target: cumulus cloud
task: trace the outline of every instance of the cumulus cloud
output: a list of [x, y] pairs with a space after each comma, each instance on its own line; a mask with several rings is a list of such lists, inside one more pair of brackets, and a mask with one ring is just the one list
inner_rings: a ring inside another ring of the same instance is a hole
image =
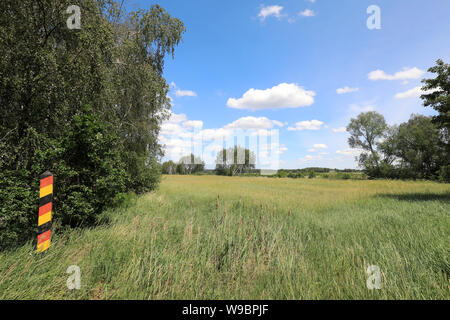
[[323, 124], [323, 122], [318, 120], [312, 120], [310, 121], [301, 121], [296, 123], [295, 127], [288, 127], [288, 130], [291, 131], [313, 130], [320, 130], [320, 129]]
[[353, 113], [359, 113], [363, 112], [374, 111], [375, 110], [375, 106], [370, 103], [363, 103], [362, 105], [360, 104], [351, 104], [349, 108], [349, 110]]
[[227, 107], [238, 109], [245, 109], [255, 111], [257, 110], [270, 109], [295, 108], [309, 106], [314, 103], [315, 92], [313, 91], [306, 90], [296, 84], [281, 83], [281, 84], [265, 90], [261, 90], [252, 88], [243, 94], [245, 95], [238, 99], [233, 98], [229, 98], [227, 102]]
[[429, 90], [425, 91], [422, 91], [422, 87], [420, 86], [418, 86], [405, 92], [398, 93], [394, 96], [397, 100], [398, 99], [417, 98], [424, 94], [429, 94], [440, 90], [438, 89]]
[[321, 160], [324, 158], [320, 155], [308, 155], [304, 157], [299, 159], [300, 162], [302, 163], [306, 163], [308, 162]]
[[323, 144], [315, 144], [314, 143], [313, 148], [308, 149], [308, 152], [316, 152], [321, 150], [322, 149], [327, 149], [328, 147], [327, 145]]
[[342, 150], [338, 150], [337, 149], [336, 154], [344, 155], [345, 156], [358, 156], [361, 152], [361, 150], [349, 148]]
[[170, 84], [171, 87], [175, 89], [176, 89], [175, 94], [178, 97], [185, 97], [183, 96], [196, 97], [197, 95], [197, 93], [191, 90], [182, 90], [177, 86], [175, 82], [172, 81]]
[[299, 12], [299, 15], [306, 17], [310, 17], [315, 16], [315, 12], [314, 11], [309, 9], [305, 9], [304, 11]]
[[396, 72], [396, 73], [392, 75], [387, 73], [382, 70], [376, 70], [369, 73], [368, 76], [369, 80], [375, 81], [378, 80], [404, 80], [417, 79], [421, 77], [425, 72], [422, 70], [416, 67], [412, 68], [407, 68], [407, 67], [402, 70], [403, 71]]
[[347, 86], [343, 87], [345, 88], [339, 88], [336, 90], [337, 94], [343, 94], [348, 93], [355, 92], [359, 91], [359, 88], [351, 88]]
[[271, 120], [265, 117], [261, 117], [257, 118], [258, 117], [247, 116], [249, 117], [243, 117], [225, 126], [225, 128], [240, 129], [244, 130], [251, 129], [270, 129], [274, 127], [275, 125], [281, 127], [284, 125], [280, 122], [275, 120]]
[[[176, 114], [171, 112], [169, 119], [163, 122], [159, 137], [159, 141], [163, 146], [165, 153], [165, 158], [177, 161], [183, 156], [192, 153], [201, 156], [203, 161], [209, 165], [214, 165], [217, 152], [221, 150], [224, 142], [228, 145], [234, 144], [237, 136], [239, 145], [246, 142], [239, 142], [241, 137], [252, 137], [248, 142], [252, 141], [259, 144], [259, 151], [253, 150], [258, 155], [258, 159], [267, 158], [268, 164], [276, 162], [274, 157], [283, 154], [288, 148], [284, 145], [280, 145], [278, 141], [278, 132], [275, 128], [285, 126], [282, 122], [264, 117], [246, 117], [240, 118], [220, 128], [212, 128], [202, 129], [204, 124], [199, 120], [188, 120], [185, 114]], [[268, 137], [271, 136], [269, 146], [262, 137]], [[254, 135], [260, 139], [253, 139]], [[264, 162], [259, 162], [262, 166]]]
[[183, 124], [183, 126], [187, 127], [198, 128], [202, 128], [203, 124], [203, 122], [199, 120], [188, 120], [190, 121], [185, 121]]
[[182, 90], [178, 89], [175, 93], [176, 96], [179, 97], [189, 96], [190, 97], [195, 97], [197, 96], [196, 92], [189, 90]]
[[333, 133], [337, 133], [346, 132], [346, 127], [341, 127], [339, 128], [333, 128], [332, 131]]
[[278, 5], [273, 5], [269, 6], [263, 6], [260, 11], [258, 15], [258, 16], [263, 22], [267, 17], [271, 16], [275, 16], [273, 17], [280, 18], [281, 16], [281, 12], [283, 9], [283, 7]]

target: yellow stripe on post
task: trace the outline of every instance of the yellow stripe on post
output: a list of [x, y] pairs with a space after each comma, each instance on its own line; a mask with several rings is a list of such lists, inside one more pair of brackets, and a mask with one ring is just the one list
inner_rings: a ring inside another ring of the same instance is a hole
[[39, 216], [38, 221], [38, 226], [40, 226], [50, 221], [51, 221], [51, 211], [43, 215]]
[[47, 171], [40, 176], [40, 195], [39, 202], [38, 225], [37, 252], [42, 252], [46, 251], [49, 247], [51, 242], [51, 224], [53, 205], [53, 175], [51, 172]]
[[48, 240], [38, 245], [37, 250], [39, 252], [43, 252], [49, 248], [50, 244], [50, 240]]
[[49, 185], [45, 187], [40, 189], [40, 198], [41, 198], [50, 194], [53, 193], [53, 185]]

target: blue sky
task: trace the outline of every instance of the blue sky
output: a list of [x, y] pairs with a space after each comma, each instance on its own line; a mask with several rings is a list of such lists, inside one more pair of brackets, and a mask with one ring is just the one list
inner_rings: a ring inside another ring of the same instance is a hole
[[[357, 168], [353, 156], [358, 152], [349, 149], [347, 142], [348, 134], [342, 131], [352, 117], [363, 111], [374, 110], [383, 114], [390, 125], [408, 120], [410, 113], [433, 114], [421, 105], [419, 86], [422, 78], [431, 76], [425, 72], [439, 58], [450, 61], [450, 0], [344, 0], [246, 1], [178, 0], [150, 1], [128, 1], [129, 10], [135, 6], [146, 8], [155, 3], [159, 4], [173, 16], [182, 20], [187, 28], [183, 42], [177, 47], [174, 60], [167, 58], [164, 75], [171, 87], [170, 96], [173, 100], [173, 118], [162, 126], [161, 141], [167, 145], [168, 157], [174, 160], [186, 151], [186, 141], [182, 138], [191, 137], [187, 131], [216, 135], [232, 129], [254, 129], [265, 130], [278, 129], [280, 167], [285, 168], [299, 168], [313, 166], [340, 168]], [[366, 23], [370, 15], [366, 11], [370, 5], [377, 5], [381, 10], [381, 29], [368, 30]]]

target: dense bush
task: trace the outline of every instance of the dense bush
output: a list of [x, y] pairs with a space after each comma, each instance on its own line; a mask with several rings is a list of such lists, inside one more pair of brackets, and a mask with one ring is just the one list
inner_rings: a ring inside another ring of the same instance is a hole
[[[158, 162], [162, 155], [162, 146], [157, 142], [161, 124], [169, 115], [170, 101], [167, 95], [169, 88], [163, 76], [164, 59], [167, 54], [172, 54], [185, 29], [181, 21], [172, 17], [157, 4], [146, 10], [131, 11], [114, 0], [62, 0], [32, 1], [1, 0], [0, 5], [0, 128], [0, 246], [4, 247], [21, 243], [35, 237], [38, 209], [39, 175], [49, 169], [55, 176], [54, 202], [55, 206], [54, 222], [66, 226], [83, 226], [95, 223], [101, 211], [126, 199], [128, 193], [141, 193], [154, 190], [160, 180], [161, 169]], [[70, 30], [66, 25], [68, 5], [79, 5], [82, 11], [82, 29]]]
[[68, 126], [69, 130], [58, 140], [47, 138], [44, 134], [30, 133], [24, 143], [36, 143], [33, 156], [34, 161], [30, 170], [4, 170], [0, 171], [0, 230], [0, 246], [4, 247], [21, 243], [31, 238], [36, 233], [38, 212], [39, 192], [39, 174], [49, 169], [55, 176], [54, 191], [54, 219], [61, 225], [72, 226], [91, 225], [97, 221], [97, 216], [107, 207], [118, 202], [115, 196], [125, 191], [128, 178], [121, 161], [117, 146], [118, 138], [110, 133], [111, 129], [105, 124], [99, 121], [90, 108], [85, 107], [79, 114], [75, 115]]
[[442, 166], [439, 172], [439, 181], [444, 182], [450, 182], [450, 165], [446, 165], [448, 166]]

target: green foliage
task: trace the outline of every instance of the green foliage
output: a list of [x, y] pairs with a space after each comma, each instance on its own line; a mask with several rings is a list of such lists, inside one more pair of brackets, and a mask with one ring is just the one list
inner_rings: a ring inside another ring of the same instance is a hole
[[450, 165], [446, 165], [448, 166], [443, 166], [440, 168], [439, 175], [439, 181], [444, 182], [450, 182]]
[[[37, 218], [38, 176], [49, 169], [55, 176], [55, 222], [65, 226], [81, 226], [95, 223], [100, 212], [110, 206], [119, 204], [126, 199], [120, 195], [126, 192], [141, 193], [154, 190], [160, 181], [161, 167], [158, 162], [163, 153], [157, 139], [162, 121], [167, 118], [170, 105], [167, 95], [169, 88], [163, 76], [164, 58], [167, 54], [173, 55], [175, 46], [181, 41], [181, 36], [185, 29], [181, 21], [172, 17], [157, 4], [146, 10], [130, 11], [114, 0], [69, 0], [24, 1], [6, 0], [0, 2], [0, 110], [0, 224], [2, 245], [20, 243], [33, 237]], [[79, 5], [82, 13], [81, 30], [69, 30], [66, 25], [68, 5]]]
[[190, 154], [190, 155], [182, 157], [179, 161], [180, 168], [179, 171], [180, 174], [191, 174], [201, 172], [203, 171], [205, 167], [205, 163], [198, 157], [196, 157], [192, 154]]
[[438, 112], [437, 116], [429, 117], [418, 115], [412, 115], [408, 121], [397, 126], [388, 127], [383, 116], [375, 112], [361, 113], [356, 119], [352, 119], [347, 127], [350, 137], [348, 141], [351, 148], [359, 148], [363, 151], [358, 158], [359, 164], [370, 178], [415, 179], [438, 179], [445, 181], [446, 171], [445, 167], [450, 165], [450, 146], [449, 142], [450, 122], [450, 66], [439, 59], [436, 65], [427, 71], [437, 74], [435, 79], [423, 79], [424, 86], [422, 90], [429, 92], [421, 96], [426, 107], [430, 106]]
[[256, 157], [254, 152], [240, 146], [235, 146], [227, 149], [222, 149], [217, 153], [216, 162], [216, 173], [219, 175], [227, 175], [229, 176], [240, 175], [244, 173], [248, 173], [255, 169]]
[[439, 128], [445, 128], [450, 131], [450, 64], [444, 62], [440, 59], [438, 59], [435, 66], [428, 69], [428, 72], [436, 74], [435, 79], [423, 79], [421, 83], [424, 83], [422, 90], [431, 92], [421, 96], [424, 102], [424, 107], [431, 107], [438, 112], [438, 116], [433, 116], [433, 122], [437, 124]]
[[3, 169], [0, 174], [1, 185], [0, 200], [1, 206], [0, 241], [2, 248], [26, 241], [36, 234], [39, 192], [39, 173], [49, 170], [55, 175], [54, 194], [54, 218], [61, 226], [83, 226], [92, 225], [97, 222], [97, 216], [105, 209], [117, 202], [117, 194], [125, 191], [127, 182], [127, 176], [117, 148], [118, 139], [106, 124], [100, 122], [89, 107], [85, 107], [80, 113], [74, 116], [61, 140], [49, 139], [44, 135], [35, 133], [28, 138], [38, 144], [33, 154], [32, 170], [22, 169], [18, 171]]
[[308, 178], [311, 179], [316, 177], [316, 172], [312, 170], [308, 173]]
[[399, 167], [405, 169], [410, 169], [414, 174], [414, 178], [429, 178], [439, 170], [443, 160], [444, 150], [442, 150], [440, 140], [440, 130], [432, 122], [430, 118], [420, 115], [412, 115], [409, 121], [400, 125], [391, 139], [394, 151], [393, 154], [400, 160]]
[[347, 180], [351, 179], [352, 176], [348, 173], [337, 173], [336, 176], [337, 179]]
[[162, 173], [165, 174], [175, 174], [177, 169], [177, 164], [171, 160], [167, 161], [162, 164]]
[[348, 141], [350, 148], [358, 148], [364, 151], [359, 158], [359, 162], [360, 166], [367, 170], [368, 169], [379, 168], [380, 156], [377, 150], [377, 140], [384, 137], [388, 128], [384, 117], [380, 114], [374, 111], [369, 111], [358, 115], [356, 119], [352, 118], [347, 128], [350, 135]]

